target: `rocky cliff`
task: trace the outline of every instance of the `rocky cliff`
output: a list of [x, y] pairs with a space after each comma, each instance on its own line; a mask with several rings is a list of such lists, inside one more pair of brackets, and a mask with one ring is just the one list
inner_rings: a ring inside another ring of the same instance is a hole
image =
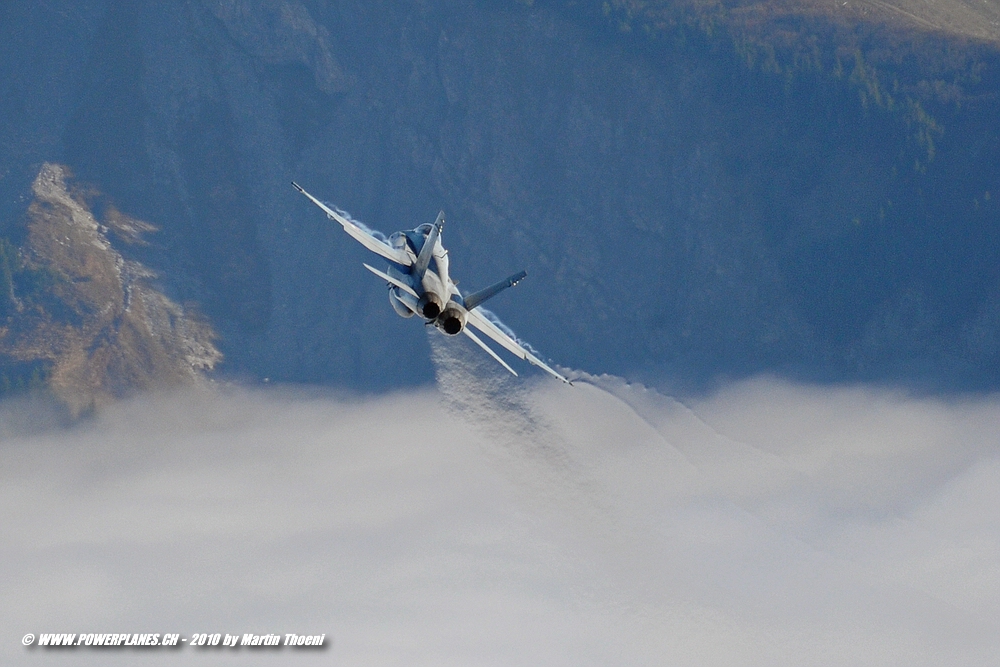
[[4, 322], [0, 332], [0, 366], [9, 372], [30, 369], [30, 384], [47, 387], [76, 415], [141, 390], [195, 382], [222, 358], [213, 343], [214, 334], [207, 323], [154, 288], [156, 275], [137, 261], [126, 259], [113, 243], [126, 246], [148, 243], [144, 238], [157, 230], [150, 224], [131, 218], [107, 204], [100, 223], [89, 208], [87, 197], [99, 197], [99, 193], [70, 187], [66, 168], [46, 163], [32, 184], [33, 199], [26, 212], [26, 244], [15, 254], [8, 245], [3, 261]]

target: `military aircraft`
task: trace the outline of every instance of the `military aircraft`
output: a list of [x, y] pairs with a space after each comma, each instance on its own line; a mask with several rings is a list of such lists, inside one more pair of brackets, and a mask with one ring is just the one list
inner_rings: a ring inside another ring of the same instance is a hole
[[478, 306], [504, 290], [515, 285], [527, 275], [522, 271], [479, 291], [463, 296], [450, 276], [448, 254], [440, 241], [445, 215], [440, 212], [433, 224], [422, 224], [412, 230], [395, 232], [384, 240], [350, 219], [343, 212], [330, 208], [293, 181], [293, 187], [325, 212], [328, 218], [340, 224], [346, 232], [368, 249], [390, 262], [385, 272], [363, 263], [366, 269], [387, 282], [390, 304], [398, 315], [407, 318], [417, 315], [450, 337], [463, 333], [490, 355], [512, 374], [518, 374], [470, 329], [470, 325], [516, 356], [540, 368], [566, 384], [573, 383], [539, 359], [482, 313]]

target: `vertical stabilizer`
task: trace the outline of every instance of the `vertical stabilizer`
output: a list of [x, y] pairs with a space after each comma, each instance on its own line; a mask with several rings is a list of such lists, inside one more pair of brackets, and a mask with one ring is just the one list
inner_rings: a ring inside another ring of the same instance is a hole
[[431, 259], [444, 221], [444, 214], [441, 210], [428, 236], [427, 236], [414, 265], [413, 273], [418, 279], [423, 277]]

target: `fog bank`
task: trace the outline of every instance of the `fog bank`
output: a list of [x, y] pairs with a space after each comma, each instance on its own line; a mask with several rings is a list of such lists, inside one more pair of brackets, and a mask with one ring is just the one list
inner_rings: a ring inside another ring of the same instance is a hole
[[[580, 375], [575, 387], [505, 378], [453, 346], [434, 345], [439, 388], [370, 399], [279, 390], [217, 390], [146, 397], [114, 407], [84, 425], [29, 427], [24, 405], [7, 404], [0, 420], [0, 509], [3, 513], [0, 626], [8, 629], [0, 653], [6, 664], [298, 663], [405, 665], [783, 665], [989, 665], [1000, 650], [1000, 403], [993, 397], [953, 401], [918, 399], [864, 387], [829, 389], [758, 380], [729, 387], [689, 406], [617, 378]], [[24, 649], [18, 640], [27, 632], [327, 633], [325, 652], [181, 649], [182, 656], [165, 651]]]

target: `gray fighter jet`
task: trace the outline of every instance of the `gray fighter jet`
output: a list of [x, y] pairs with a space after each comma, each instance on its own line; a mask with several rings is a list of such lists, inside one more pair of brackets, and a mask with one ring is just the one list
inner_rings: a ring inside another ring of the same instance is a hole
[[440, 212], [434, 224], [423, 224], [412, 230], [395, 232], [384, 240], [350, 219], [343, 212], [330, 208], [293, 181], [293, 186], [327, 214], [328, 218], [340, 224], [346, 232], [367, 248], [390, 262], [385, 273], [365, 263], [367, 269], [388, 283], [390, 303], [397, 314], [405, 318], [417, 315], [450, 337], [463, 333], [490, 355], [512, 374], [518, 374], [470, 329], [470, 325], [516, 356], [542, 369], [563, 382], [571, 384], [569, 380], [540, 360], [483, 314], [478, 306], [502, 291], [517, 284], [527, 273], [522, 271], [481, 290], [464, 297], [448, 273], [448, 254], [440, 241], [445, 215]]

